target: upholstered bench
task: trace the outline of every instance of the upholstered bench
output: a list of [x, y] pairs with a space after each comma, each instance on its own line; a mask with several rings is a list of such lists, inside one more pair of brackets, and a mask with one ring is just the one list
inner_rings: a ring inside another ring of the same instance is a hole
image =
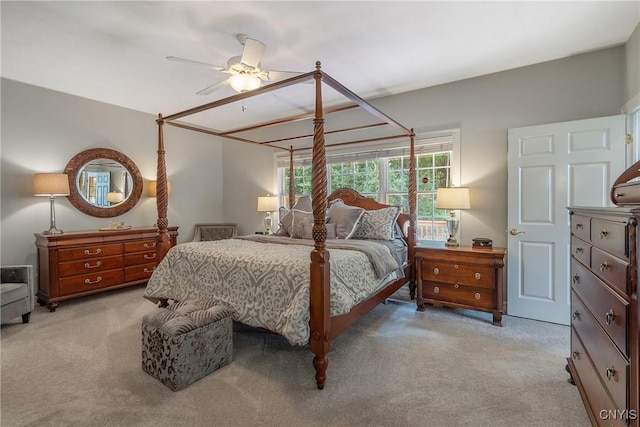
[[142, 369], [175, 392], [215, 371], [231, 362], [233, 350], [232, 335], [232, 309], [213, 300], [187, 300], [172, 304], [166, 308], [157, 308], [143, 317], [142, 326]]

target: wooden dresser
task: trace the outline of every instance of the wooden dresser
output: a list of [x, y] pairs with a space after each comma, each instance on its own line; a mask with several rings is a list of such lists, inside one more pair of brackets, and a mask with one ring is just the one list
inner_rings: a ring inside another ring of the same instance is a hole
[[[37, 294], [38, 302], [42, 305], [47, 305], [50, 311], [55, 311], [61, 301], [119, 288], [146, 283], [157, 264], [156, 245], [158, 230], [154, 227], [140, 227], [124, 230], [90, 231], [67, 232], [55, 235], [35, 234], [37, 248], [39, 289]], [[178, 227], [169, 227], [171, 246], [175, 245], [178, 233]]]
[[604, 426], [638, 426], [639, 393], [638, 386], [638, 302], [637, 298], [638, 264], [637, 252], [638, 244], [637, 222], [640, 215], [640, 209], [616, 208], [585, 208], [571, 207], [571, 354], [567, 360], [572, 382], [576, 384], [593, 425]]
[[415, 247], [415, 254], [417, 289], [417, 305], [419, 311], [424, 311], [424, 302], [488, 312], [493, 313], [493, 324], [501, 326], [503, 312], [502, 289], [502, 269], [504, 265], [504, 257], [506, 252], [504, 248], [473, 248], [467, 244], [456, 247], [447, 247], [442, 244], [420, 244]]

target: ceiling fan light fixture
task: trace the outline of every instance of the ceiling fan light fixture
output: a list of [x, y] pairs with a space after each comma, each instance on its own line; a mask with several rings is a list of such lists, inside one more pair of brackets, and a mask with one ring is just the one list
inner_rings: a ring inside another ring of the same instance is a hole
[[257, 76], [250, 74], [234, 74], [229, 79], [229, 83], [232, 88], [236, 91], [240, 93], [253, 90], [259, 88], [261, 85], [261, 80]]

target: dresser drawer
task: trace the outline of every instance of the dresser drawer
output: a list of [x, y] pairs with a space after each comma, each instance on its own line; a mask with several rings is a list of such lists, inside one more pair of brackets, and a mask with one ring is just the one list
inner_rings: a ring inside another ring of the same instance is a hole
[[155, 250], [157, 242], [154, 240], [141, 240], [143, 241], [127, 242], [125, 244], [125, 252], [127, 253], [147, 251], [151, 250]]
[[605, 250], [623, 258], [628, 259], [627, 231], [627, 227], [626, 223], [609, 221], [593, 218], [591, 221], [591, 243]]
[[59, 295], [62, 296], [77, 294], [120, 284], [124, 282], [123, 268], [116, 270], [111, 270], [100, 272], [70, 277], [59, 280]]
[[438, 282], [423, 282], [423, 299], [437, 300], [443, 303], [452, 303], [469, 305], [493, 310], [496, 306], [495, 297], [495, 293], [493, 289], [463, 286]]
[[629, 264], [626, 262], [601, 250], [596, 247], [593, 247], [591, 253], [591, 266], [594, 273], [608, 283], [614, 288], [618, 290], [622, 295], [627, 296], [628, 292], [627, 286], [629, 271]]
[[422, 274], [422, 279], [426, 281], [434, 281], [452, 284], [457, 284], [465, 286], [481, 287], [492, 289], [495, 287], [495, 272], [494, 268], [481, 266], [453, 263], [439, 262], [435, 261], [423, 260], [421, 268]]
[[599, 426], [626, 426], [624, 420], [620, 419], [610, 419], [604, 420], [599, 416], [601, 412], [612, 413], [619, 409], [615, 405], [608, 394], [592, 364], [587, 352], [574, 329], [572, 327], [571, 336], [571, 359], [578, 376], [576, 379], [583, 387], [585, 396], [582, 396], [583, 401], [592, 414]]
[[591, 256], [591, 245], [582, 240], [572, 236], [571, 243], [571, 252], [572, 256], [579, 260], [585, 265], [590, 266]]
[[61, 261], [84, 260], [99, 257], [122, 254], [123, 250], [122, 244], [105, 244], [103, 245], [96, 245], [65, 249], [60, 249], [58, 253], [59, 259]]
[[579, 263], [572, 259], [572, 288], [585, 303], [587, 307], [601, 326], [607, 333], [623, 354], [628, 355], [629, 350], [627, 344], [626, 329], [628, 312], [628, 303], [613, 292], [592, 273]]
[[627, 360], [618, 350], [583, 304], [579, 297], [572, 293], [571, 303], [572, 307], [572, 325], [579, 337], [589, 337], [581, 340], [602, 382], [608, 390], [613, 400], [618, 407], [622, 408], [626, 407], [626, 392], [629, 370], [629, 365]]
[[585, 241], [590, 241], [591, 235], [590, 236], [591, 226], [591, 218], [574, 214], [571, 217], [571, 233], [575, 236]]
[[125, 267], [125, 281], [129, 282], [130, 281], [144, 280], [150, 278], [156, 266], [156, 263], [148, 263], [146, 264], [133, 266], [129, 267]]
[[60, 278], [109, 270], [120, 268], [123, 266], [123, 259], [122, 255], [105, 257], [60, 263], [58, 271]]
[[154, 251], [144, 252], [132, 253], [128, 254], [125, 258], [125, 266], [131, 266], [149, 263], [155, 263], [157, 259], [157, 253]]

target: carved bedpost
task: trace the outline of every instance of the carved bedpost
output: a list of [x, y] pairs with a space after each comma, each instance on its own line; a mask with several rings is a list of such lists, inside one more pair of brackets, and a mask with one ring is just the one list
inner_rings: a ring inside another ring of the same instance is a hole
[[320, 61], [315, 63], [317, 72], [314, 76], [316, 88], [315, 97], [315, 108], [312, 171], [312, 203], [314, 222], [312, 233], [314, 241], [314, 247], [310, 256], [310, 344], [311, 350], [315, 355], [313, 362], [316, 373], [315, 377], [318, 389], [324, 389], [328, 364], [327, 354], [330, 349], [329, 331], [331, 322], [330, 315], [330, 271], [329, 262], [330, 256], [325, 243], [327, 235], [325, 220], [327, 204], [327, 186], [326, 165], [321, 86], [322, 82], [322, 75], [320, 71]]
[[292, 209], [295, 204], [295, 180], [294, 165], [293, 146], [290, 146], [289, 154], [290, 158], [290, 165], [289, 188], [289, 209]]
[[171, 247], [169, 234], [167, 229], [168, 225], [167, 213], [168, 201], [167, 181], [166, 172], [165, 154], [163, 136], [163, 128], [164, 122], [162, 114], [158, 114], [158, 146], [157, 155], [156, 198], [158, 218], [157, 219], [157, 225], [159, 232], [156, 249], [158, 261], [162, 260]]
[[[415, 147], [415, 135], [413, 129], [411, 129], [410, 144], [409, 178], [409, 219], [408, 242], [408, 257], [411, 263], [415, 263], [416, 226], [417, 218], [417, 181], [416, 170]], [[411, 299], [415, 299], [416, 285], [415, 269], [413, 266], [410, 270], [410, 283], [409, 281], [410, 295]]]

